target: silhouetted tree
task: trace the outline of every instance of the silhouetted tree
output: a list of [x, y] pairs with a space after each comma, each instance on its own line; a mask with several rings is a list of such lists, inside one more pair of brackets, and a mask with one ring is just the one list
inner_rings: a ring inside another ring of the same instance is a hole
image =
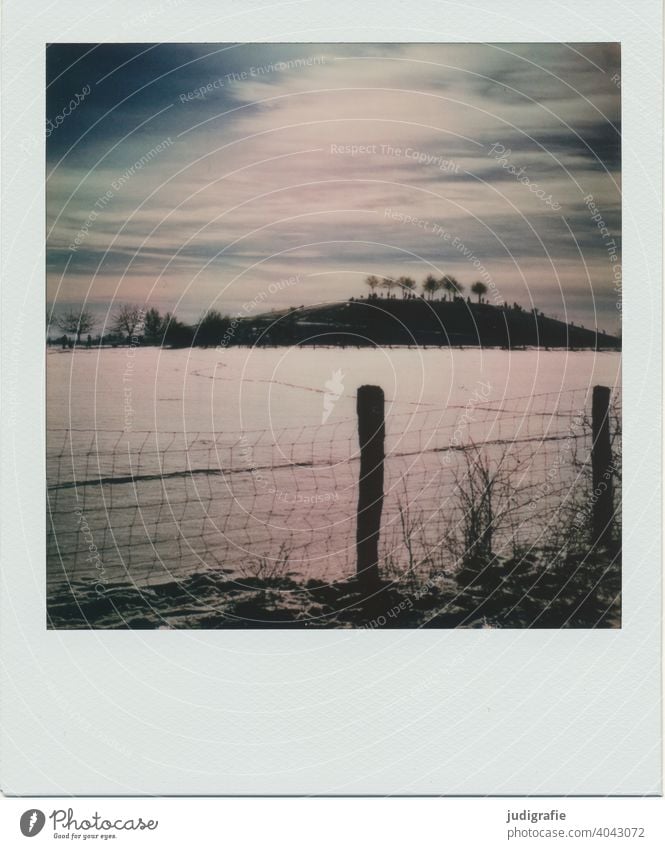
[[144, 324], [145, 336], [153, 340], [158, 338], [162, 332], [163, 328], [162, 318], [158, 310], [154, 308], [149, 308], [145, 315]]
[[426, 277], [422, 285], [423, 291], [427, 294], [428, 300], [432, 300], [435, 292], [440, 288], [438, 280], [431, 274]]
[[388, 277], [384, 277], [381, 281], [381, 287], [386, 290], [388, 298], [390, 296], [391, 290], [397, 285], [396, 281], [392, 278]]
[[193, 343], [194, 335], [194, 329], [191, 327], [182, 323], [171, 313], [167, 313], [164, 318], [163, 323], [163, 344], [173, 347], [188, 347]]
[[478, 296], [478, 303], [480, 303], [483, 295], [487, 294], [488, 288], [482, 281], [475, 281], [471, 287], [471, 291]]
[[206, 347], [220, 344], [224, 335], [230, 324], [230, 320], [226, 318], [217, 310], [208, 310], [199, 321], [196, 328], [194, 336], [194, 344], [200, 345]]
[[402, 297], [405, 298], [408, 294], [412, 293], [416, 286], [416, 281], [411, 278], [407, 276], [402, 276], [397, 279], [397, 284], [400, 288], [402, 292]]
[[452, 275], [444, 275], [441, 279], [440, 284], [441, 288], [448, 294], [451, 300], [453, 299], [454, 295], [459, 294], [462, 290], [463, 287], [458, 282]]
[[76, 343], [78, 344], [83, 333], [87, 334], [97, 325], [98, 319], [91, 314], [88, 310], [82, 308], [78, 309], [71, 309], [62, 314], [55, 319], [55, 324], [66, 333], [76, 334]]
[[381, 281], [378, 277], [374, 275], [370, 275], [365, 279], [365, 283], [370, 289], [372, 294], [374, 294], [375, 290], [381, 285]]
[[138, 305], [126, 303], [122, 303], [117, 308], [115, 312], [112, 316], [111, 327], [115, 332], [122, 333], [126, 333], [128, 337], [132, 337], [136, 329], [142, 321], [143, 317], [143, 310]]

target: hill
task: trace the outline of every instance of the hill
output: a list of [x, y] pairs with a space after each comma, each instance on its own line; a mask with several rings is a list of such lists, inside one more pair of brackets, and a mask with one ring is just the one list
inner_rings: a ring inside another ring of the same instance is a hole
[[471, 346], [514, 348], [534, 347], [578, 349], [583, 348], [620, 350], [621, 344], [619, 337], [548, 317], [538, 310], [526, 310], [518, 305], [495, 306], [487, 303], [474, 303], [464, 298], [430, 301], [420, 297], [405, 299], [370, 297], [365, 299], [351, 299], [345, 302], [307, 307], [293, 307], [244, 319], [239, 323], [232, 344], [275, 345], [317, 345], [362, 346], [366, 345]]

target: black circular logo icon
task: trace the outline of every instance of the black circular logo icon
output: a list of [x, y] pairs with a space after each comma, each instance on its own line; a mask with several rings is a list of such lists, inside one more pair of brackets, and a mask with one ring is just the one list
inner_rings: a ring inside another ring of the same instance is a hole
[[41, 810], [35, 809], [29, 809], [22, 814], [20, 821], [20, 828], [23, 835], [27, 837], [34, 837], [43, 829], [46, 819], [44, 814]]

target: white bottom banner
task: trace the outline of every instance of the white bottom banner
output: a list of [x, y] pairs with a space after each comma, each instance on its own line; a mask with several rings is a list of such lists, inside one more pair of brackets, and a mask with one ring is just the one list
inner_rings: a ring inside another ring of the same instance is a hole
[[476, 849], [510, 846], [522, 847], [619, 845], [644, 848], [665, 846], [665, 801], [661, 798], [353, 798], [104, 798], [5, 798], [0, 805], [0, 845], [6, 849], [26, 846], [26, 839], [36, 838], [35, 846], [64, 841], [89, 844], [90, 840], [120, 847], [244, 847], [287, 845], [292, 849], [315, 846], [319, 849], [374, 847], [434, 846]]

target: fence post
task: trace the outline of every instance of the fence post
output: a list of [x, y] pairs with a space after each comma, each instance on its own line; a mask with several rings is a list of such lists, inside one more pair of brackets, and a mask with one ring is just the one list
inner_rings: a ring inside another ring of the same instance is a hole
[[613, 516], [613, 470], [610, 435], [610, 387], [594, 386], [592, 398], [592, 474], [593, 496], [593, 545], [606, 546], [612, 544]]
[[384, 392], [380, 386], [365, 385], [358, 388], [357, 399], [358, 428], [360, 451], [359, 492], [357, 516], [357, 578], [369, 588], [379, 583], [378, 561], [378, 548], [383, 501], [385, 424], [384, 415]]

